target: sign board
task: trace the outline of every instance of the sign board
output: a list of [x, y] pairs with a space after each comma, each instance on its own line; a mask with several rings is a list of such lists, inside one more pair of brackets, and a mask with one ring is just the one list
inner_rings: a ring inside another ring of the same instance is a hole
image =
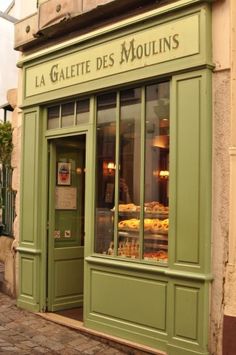
[[192, 55], [199, 53], [199, 15], [195, 14], [189, 16], [155, 26], [96, 45], [79, 50], [74, 53], [65, 55], [49, 61], [26, 68], [26, 77], [25, 96], [30, 97], [39, 94], [94, 80], [122, 73], [168, 61]]

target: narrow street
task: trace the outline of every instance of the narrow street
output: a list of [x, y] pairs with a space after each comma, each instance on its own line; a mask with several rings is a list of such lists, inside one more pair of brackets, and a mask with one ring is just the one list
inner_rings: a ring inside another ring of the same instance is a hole
[[47, 320], [36, 314], [22, 310], [16, 307], [16, 301], [2, 293], [0, 293], [0, 354], [59, 354], [64, 355], [85, 354], [90, 355], [97, 354], [110, 355], [133, 354], [138, 355], [144, 352], [128, 350], [127, 351], [119, 350], [113, 347], [105, 340], [102, 342], [98, 339], [83, 334], [78, 331], [70, 329]]

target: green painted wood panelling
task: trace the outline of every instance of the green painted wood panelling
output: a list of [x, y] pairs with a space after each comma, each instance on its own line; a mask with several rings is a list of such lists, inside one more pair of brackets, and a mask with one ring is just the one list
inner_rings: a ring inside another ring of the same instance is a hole
[[[164, 307], [168, 308], [165, 302], [167, 291], [167, 280], [154, 272], [149, 273], [145, 273], [143, 268], [135, 270], [127, 270], [117, 267], [115, 261], [107, 268], [102, 264], [102, 259], [98, 259], [95, 267], [93, 262], [95, 258], [91, 258], [93, 261], [85, 263], [86, 271], [86, 286], [90, 285], [88, 290], [85, 304], [86, 310], [84, 317], [84, 326], [112, 335], [147, 345], [160, 350], [164, 351], [166, 347], [167, 335], [165, 330], [157, 329], [157, 327], [166, 328], [166, 320], [165, 316], [166, 310], [161, 309], [160, 303], [164, 302]], [[93, 279], [100, 286], [94, 291], [98, 293], [100, 299], [98, 303], [92, 292], [95, 288], [93, 284]], [[131, 319], [127, 319], [125, 308], [129, 315], [132, 313]], [[104, 314], [104, 309], [107, 313], [109, 307], [111, 315]], [[115, 282], [115, 293], [113, 290], [113, 275]], [[106, 279], [108, 275], [108, 284]], [[102, 286], [100, 283], [102, 279]]]
[[176, 189], [177, 193], [176, 208], [176, 260], [179, 262], [186, 262], [199, 264], [199, 207], [199, 180], [200, 158], [199, 150], [200, 140], [200, 95], [201, 89], [200, 77], [177, 81], [177, 97], [176, 138], [177, 146], [176, 157], [177, 161], [176, 168]]
[[123, 269], [113, 260], [107, 268], [101, 260], [93, 262], [91, 257], [86, 265], [89, 269], [89, 275], [86, 282], [90, 284], [90, 299], [86, 303], [87, 312], [84, 320], [85, 326], [113, 335], [118, 336], [162, 350], [175, 355], [174, 348], [177, 354], [181, 354], [178, 349], [183, 349], [183, 354], [207, 354], [208, 302], [208, 291], [209, 283], [204, 280], [185, 280], [181, 278], [164, 276], [157, 273], [155, 269], [149, 270], [135, 268], [131, 269]]
[[[21, 178], [21, 197], [20, 206], [21, 214], [20, 227], [19, 266], [20, 270], [19, 285], [19, 293], [18, 304], [25, 308], [38, 311], [41, 307], [41, 301], [39, 293], [42, 288], [38, 286], [40, 282], [40, 272], [41, 244], [44, 242], [41, 240], [42, 222], [44, 222], [44, 229], [46, 225], [44, 213], [47, 210], [41, 208], [43, 199], [42, 188], [44, 182], [42, 164], [43, 153], [42, 144], [38, 145], [41, 138], [43, 120], [39, 121], [39, 108], [36, 107], [23, 111], [22, 157]], [[45, 237], [45, 228], [43, 234]]]
[[54, 281], [55, 293], [56, 303], [58, 298], [63, 297], [70, 295], [74, 295], [75, 296], [83, 293], [83, 285], [80, 280], [83, 280], [83, 259], [78, 260], [55, 260], [55, 276]]
[[[77, 167], [85, 168], [86, 150], [86, 133], [79, 134], [77, 131], [77, 135], [71, 136], [67, 138], [51, 139], [49, 143], [50, 156], [49, 173], [49, 214], [48, 245], [48, 278], [47, 282], [48, 298], [48, 310], [53, 311], [70, 308], [79, 307], [83, 305], [84, 260], [83, 231], [80, 224], [84, 216], [82, 212], [84, 182], [82, 182], [81, 177], [75, 173]], [[71, 162], [72, 167], [71, 186], [76, 193], [76, 208], [71, 210], [60, 207], [56, 208], [56, 196], [55, 192], [57, 188], [57, 162], [66, 160]], [[64, 238], [63, 230], [70, 230], [71, 234], [70, 238]], [[55, 230], [59, 230], [61, 235], [59, 239], [55, 239]]]
[[22, 221], [22, 227], [21, 242], [29, 243], [34, 244], [35, 240], [34, 238], [35, 230], [35, 213], [37, 213], [35, 209], [35, 199], [36, 201], [35, 186], [36, 182], [35, 179], [36, 163], [37, 165], [36, 155], [37, 133], [37, 119], [38, 111], [33, 111], [25, 114], [24, 119], [24, 135], [23, 158], [23, 169], [22, 186], [23, 184], [22, 193], [22, 199], [23, 203], [21, 215]]
[[182, 346], [175, 346], [169, 345], [168, 348], [168, 355], [209, 355], [209, 352], [207, 351], [200, 351], [202, 350], [197, 351], [185, 348]]
[[[162, 331], [166, 331], [166, 284], [163, 282], [156, 282], [148, 280], [130, 277], [122, 275], [116, 275], [106, 272], [106, 273], [94, 270], [91, 275], [92, 286], [91, 290], [92, 294], [91, 307], [92, 312], [115, 318], [123, 322], [126, 321], [140, 325], [157, 329]], [[105, 293], [108, 297], [103, 297]]]
[[[170, 21], [177, 12], [177, 18], [184, 16], [186, 14], [196, 12], [196, 10], [203, 9], [202, 19], [203, 21], [202, 25], [204, 26], [206, 19], [207, 31], [210, 31], [211, 27], [211, 18], [209, 8], [206, 3], [211, 2], [216, 0], [178, 0], [178, 2], [164, 6], [157, 7], [157, 8], [140, 14], [136, 16], [129, 17], [123, 21], [114, 22], [110, 25], [102, 27], [97, 30], [89, 32], [81, 36], [73, 38], [69, 40], [61, 42], [57, 44], [32, 53], [21, 58], [20, 59], [17, 64], [20, 67], [36, 59], [40, 58], [45, 59], [45, 57], [49, 57], [54, 54], [67, 49], [73, 50], [73, 48], [86, 45], [86, 41], [92, 40], [96, 40], [97, 45], [104, 41], [102, 35], [107, 35], [113, 38], [115, 32], [116, 34], [120, 30], [122, 34], [124, 34], [132, 32], [131, 27], [138, 31], [141, 23], [143, 27], [151, 21], [155, 23], [158, 18], [160, 19], [160, 23], [166, 22], [163, 16], [167, 16]], [[204, 15], [207, 10], [207, 20]], [[207, 35], [204, 31], [203, 35]], [[211, 40], [211, 37], [207, 38]]]
[[210, 109], [211, 105], [211, 76], [210, 71], [204, 70], [173, 77], [172, 84], [171, 126], [170, 161], [170, 231], [169, 235], [170, 241], [169, 245], [170, 263], [176, 269], [183, 269], [196, 272], [209, 272], [210, 249], [209, 244], [211, 236], [211, 224], [210, 220], [211, 210], [211, 113]]
[[62, 260], [63, 258], [66, 259], [71, 258], [69, 259], [83, 258], [84, 256], [84, 248], [82, 247], [65, 247], [61, 248], [55, 248], [54, 251], [54, 256], [55, 260]]
[[[211, 33], [209, 5], [205, 4], [204, 6], [198, 6], [186, 9], [179, 13], [174, 12], [168, 17], [168, 21], [164, 21], [158, 15], [154, 16], [150, 12], [150, 18], [147, 17], [145, 22], [140, 21], [128, 26], [121, 32], [114, 32], [110, 27], [110, 31], [106, 31], [100, 36], [94, 38], [98, 47], [104, 43], [115, 41], [120, 36], [137, 33], [141, 30], [149, 28], [153, 26], [160, 26], [169, 21], [179, 21], [190, 16], [196, 15], [199, 19], [199, 46], [199, 50], [196, 54], [192, 55], [190, 61], [187, 53], [186, 56], [183, 47], [183, 57], [177, 58], [174, 53], [173, 58], [168, 61], [152, 65], [130, 70], [123, 73], [118, 71], [115, 75], [110, 75], [106, 77], [96, 79], [86, 82], [80, 82], [74, 85], [66, 86], [61, 81], [61, 87], [54, 91], [49, 92], [45, 84], [44, 91], [31, 97], [24, 97], [23, 106], [48, 102], [55, 99], [63, 99], [70, 96], [75, 96], [79, 94], [89, 93], [116, 85], [123, 85], [127, 83], [127, 75], [129, 84], [138, 80], [145, 80], [154, 76], [162, 76], [167, 74], [201, 67], [205, 65], [213, 67], [211, 60], [209, 41], [207, 44], [208, 33]], [[26, 64], [24, 68], [25, 72], [30, 68], [38, 65], [47, 65], [49, 61], [55, 59], [62, 60], [63, 56], [77, 52], [82, 51], [94, 44], [90, 41], [86, 42], [86, 40], [82, 41], [78, 38], [79, 46], [68, 42], [67, 46], [56, 47], [57, 50], [51, 52], [46, 55], [45, 51], [38, 52], [38, 55], [29, 56], [29, 59], [25, 58]]]
[[39, 284], [36, 282], [39, 265], [39, 258], [37, 255], [23, 254], [20, 253], [19, 262], [20, 268], [19, 289], [20, 292], [19, 297], [17, 300], [17, 305], [26, 309], [33, 311], [39, 311]]
[[167, 354], [180, 354], [179, 349], [183, 348], [183, 354], [208, 354], [208, 349], [209, 309], [208, 303], [209, 299], [209, 283], [190, 280], [188, 281], [181, 280], [177, 278], [169, 279], [168, 286], [168, 305], [167, 312], [168, 326], [167, 324], [168, 331]]
[[33, 286], [34, 284], [33, 280], [35, 272], [34, 271], [35, 266], [34, 263], [34, 259], [32, 258], [22, 257], [21, 261], [22, 269], [21, 287], [22, 293], [23, 294], [32, 298], [36, 295], [34, 295], [34, 290]]
[[174, 320], [174, 333], [176, 337], [181, 337], [186, 338], [192, 340], [196, 342], [198, 337], [197, 328], [198, 323], [199, 297], [199, 289], [189, 288], [181, 286], [176, 285], [175, 289], [174, 304], [175, 309]]

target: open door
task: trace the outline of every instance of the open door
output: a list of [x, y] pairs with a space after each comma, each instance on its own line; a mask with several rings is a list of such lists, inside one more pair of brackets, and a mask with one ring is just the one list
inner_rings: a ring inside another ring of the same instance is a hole
[[83, 306], [84, 242], [84, 219], [85, 187], [85, 157], [86, 137], [85, 133], [80, 135], [63, 138], [52, 139], [49, 144], [50, 148], [49, 171], [49, 218], [48, 241], [48, 298], [47, 307], [48, 311], [54, 311]]

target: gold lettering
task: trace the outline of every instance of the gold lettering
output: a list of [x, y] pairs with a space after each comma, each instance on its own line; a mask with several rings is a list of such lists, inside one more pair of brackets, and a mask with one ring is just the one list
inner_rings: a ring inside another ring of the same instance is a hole
[[45, 86], [45, 80], [44, 75], [41, 75], [40, 79], [37, 75], [35, 78], [35, 87], [38, 88], [38, 87]]
[[50, 73], [49, 75], [52, 82], [54, 83], [58, 81], [58, 64], [56, 64], [52, 66], [51, 69]]
[[172, 49], [177, 49], [179, 46], [179, 39], [178, 41], [179, 34], [175, 34], [173, 37], [173, 40], [174, 44], [172, 45]]

